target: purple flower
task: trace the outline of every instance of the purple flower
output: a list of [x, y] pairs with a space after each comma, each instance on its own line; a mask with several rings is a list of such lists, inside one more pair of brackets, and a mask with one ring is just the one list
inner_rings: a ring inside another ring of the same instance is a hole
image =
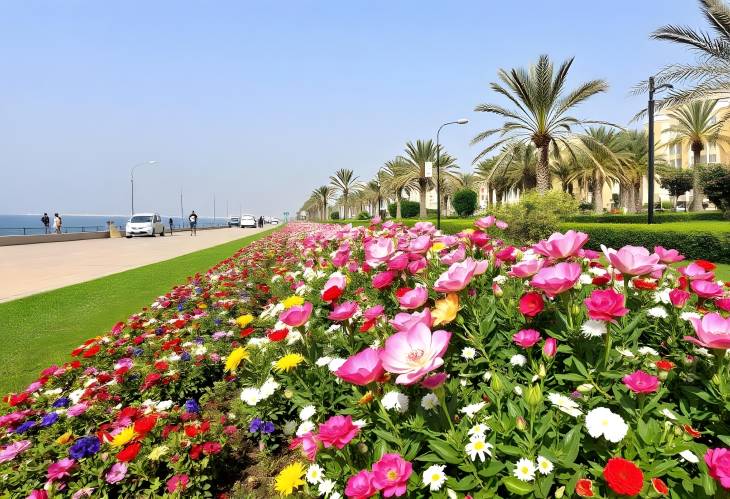
[[27, 432], [29, 430], [36, 425], [36, 422], [32, 420], [28, 420], [19, 426], [14, 430], [14, 433], [19, 434], [23, 434]]
[[273, 422], [265, 422], [261, 430], [262, 433], [267, 434], [273, 433], [275, 428]]
[[41, 427], [46, 427], [51, 425], [55, 423], [59, 419], [59, 415], [55, 412], [53, 412], [46, 414], [42, 419], [42, 420], [40, 424]]
[[184, 352], [181, 356], [181, 360], [185, 361], [189, 361], [191, 360], [191, 356], [189, 352]]
[[262, 425], [262, 420], [259, 418], [254, 418], [251, 422], [249, 426], [249, 432], [254, 433], [258, 432], [261, 429]]
[[80, 438], [73, 444], [69, 450], [69, 455], [73, 458], [78, 460], [92, 455], [98, 452], [100, 448], [100, 440], [95, 436], [87, 436]]
[[118, 483], [119, 481], [123, 480], [127, 472], [128, 466], [125, 462], [120, 462], [113, 465], [107, 473], [105, 477], [106, 482], [112, 484]]
[[70, 403], [70, 399], [66, 397], [63, 397], [58, 399], [51, 405], [55, 408], [67, 407]]
[[188, 399], [185, 403], [184, 407], [186, 412], [191, 413], [200, 413], [200, 407], [198, 403], [193, 399]]

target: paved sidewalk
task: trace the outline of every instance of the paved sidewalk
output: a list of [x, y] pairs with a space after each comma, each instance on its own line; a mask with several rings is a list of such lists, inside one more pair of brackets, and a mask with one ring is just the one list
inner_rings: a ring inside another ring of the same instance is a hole
[[175, 233], [173, 237], [168, 234], [164, 237], [147, 237], [70, 241], [0, 247], [0, 302], [6, 301], [78, 283], [168, 259], [235, 240], [272, 228], [268, 226], [262, 229], [224, 228], [198, 231], [198, 236], [192, 237], [189, 232]]

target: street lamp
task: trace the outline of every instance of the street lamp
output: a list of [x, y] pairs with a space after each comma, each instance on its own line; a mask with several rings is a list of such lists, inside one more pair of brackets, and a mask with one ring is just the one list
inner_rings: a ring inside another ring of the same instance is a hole
[[441, 187], [440, 182], [440, 157], [439, 136], [441, 129], [448, 125], [457, 124], [462, 125], [468, 123], [468, 119], [463, 118], [455, 121], [448, 122], [443, 124], [439, 127], [437, 131], [436, 150], [436, 164], [437, 182], [437, 227], [440, 231], [441, 209], [441, 200], [440, 191]]
[[654, 93], [666, 89], [672, 89], [673, 85], [665, 84], [656, 87], [653, 75], [649, 80], [648, 120], [648, 209], [648, 224], [654, 224], [654, 179], [655, 177], [654, 164]]
[[157, 163], [156, 159], [137, 164], [132, 167], [130, 171], [131, 193], [131, 214], [134, 215], [134, 172], [137, 167], [145, 165], [153, 165]]

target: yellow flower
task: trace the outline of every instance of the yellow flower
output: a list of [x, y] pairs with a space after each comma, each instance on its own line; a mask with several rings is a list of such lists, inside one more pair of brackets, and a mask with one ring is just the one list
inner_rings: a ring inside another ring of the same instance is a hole
[[236, 370], [242, 360], [249, 358], [249, 354], [247, 350], [243, 347], [238, 347], [232, 351], [229, 355], [226, 360], [225, 367], [225, 371], [229, 371], [232, 372]]
[[475, 230], [471, 228], [468, 228], [461, 231], [461, 232], [466, 235], [470, 235], [474, 233], [475, 231]]
[[202, 309], [206, 309], [209, 307], [204, 303], [202, 302], [197, 304], [198, 308]]
[[253, 321], [253, 316], [250, 314], [240, 315], [236, 320], [236, 324], [237, 323], [239, 327], [243, 328]]
[[115, 436], [111, 443], [111, 447], [120, 447], [124, 445], [133, 439], [135, 435], [134, 427], [130, 425], [124, 429], [119, 433]]
[[56, 441], [57, 444], [62, 445], [67, 443], [73, 440], [73, 434], [70, 430], [57, 438]]
[[304, 476], [305, 472], [303, 465], [299, 462], [295, 462], [285, 467], [277, 476], [275, 480], [275, 490], [284, 496], [287, 496], [293, 494], [294, 490], [305, 483], [302, 477]]
[[281, 302], [285, 309], [287, 309], [293, 306], [298, 306], [303, 304], [304, 302], [304, 298], [300, 296], [294, 295], [292, 295]]
[[445, 244], [439, 241], [434, 243], [433, 244], [430, 249], [434, 252], [438, 252], [445, 248]]
[[163, 445], [162, 446], [158, 446], [153, 449], [148, 455], [148, 459], [154, 461], [158, 460], [169, 452], [169, 448], [167, 446]]
[[288, 371], [298, 366], [302, 362], [304, 361], [304, 357], [300, 354], [292, 353], [293, 354], [288, 354], [278, 360], [274, 364], [274, 368], [279, 371]]
[[434, 326], [442, 324], [446, 324], [454, 320], [459, 310], [459, 298], [457, 294], [453, 293], [448, 293], [444, 299], [438, 300], [435, 302], [435, 306], [431, 313], [434, 320]]

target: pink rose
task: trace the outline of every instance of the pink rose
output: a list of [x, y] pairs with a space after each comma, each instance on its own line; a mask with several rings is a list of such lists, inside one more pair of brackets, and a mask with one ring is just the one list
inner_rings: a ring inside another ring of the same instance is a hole
[[403, 252], [399, 252], [389, 259], [387, 263], [387, 270], [402, 271], [406, 268], [410, 260], [408, 254]]
[[178, 474], [170, 478], [166, 483], [168, 492], [172, 494], [177, 491], [181, 491], [185, 490], [189, 481], [188, 475], [184, 474]]
[[126, 475], [128, 469], [128, 465], [122, 462], [120, 463], [115, 463], [110, 469], [107, 473], [105, 477], [106, 482], [112, 484], [117, 483], [122, 480], [123, 480]]
[[382, 289], [390, 286], [393, 282], [397, 275], [396, 271], [386, 271], [375, 274], [372, 279], [372, 286], [376, 289]]
[[373, 465], [373, 485], [378, 489], [382, 491], [384, 497], [401, 496], [405, 494], [407, 490], [407, 483], [408, 479], [412, 473], [412, 464], [408, 461], [404, 460], [399, 454], [384, 454], [378, 462]]
[[427, 389], [434, 390], [443, 384], [449, 376], [444, 372], [432, 374], [423, 379], [421, 386]]
[[573, 287], [578, 282], [581, 272], [581, 266], [576, 263], [572, 263], [562, 262], [550, 267], [542, 268], [533, 278], [531, 282], [532, 286], [542, 290], [550, 297], [554, 297]]
[[492, 227], [496, 222], [496, 216], [490, 215], [476, 220], [474, 223], [475, 226], [482, 229], [486, 229]]
[[432, 326], [433, 322], [430, 310], [427, 308], [419, 312], [409, 313], [397, 313], [394, 318], [389, 321], [390, 325], [397, 331], [406, 331], [410, 329], [416, 324], [421, 323], [430, 329]]
[[47, 481], [51, 482], [55, 480], [60, 480], [65, 477], [70, 475], [70, 469], [75, 465], [75, 460], [68, 458], [64, 458], [54, 463], [50, 464], [47, 470]]
[[637, 276], [649, 274], [655, 271], [664, 269], [667, 266], [659, 263], [659, 256], [655, 254], [650, 254], [646, 248], [642, 247], [627, 245], [618, 250], [602, 246], [604, 254], [614, 268], [623, 274]]
[[578, 252], [588, 240], [588, 235], [578, 231], [570, 230], [563, 234], [555, 232], [546, 240], [541, 241], [532, 247], [536, 252], [544, 256], [555, 259], [562, 259], [577, 255]]
[[394, 252], [395, 248], [394, 241], [390, 238], [379, 238], [374, 238], [364, 243], [365, 259], [368, 265], [374, 267], [383, 262], [387, 261]]
[[690, 284], [691, 289], [700, 297], [706, 299], [719, 297], [723, 295], [723, 288], [719, 285], [713, 281], [705, 280], [693, 280]]
[[714, 349], [730, 349], [730, 318], [725, 319], [718, 313], [713, 312], [707, 314], [700, 319], [693, 317], [689, 319], [696, 333], [697, 338], [685, 336], [684, 339], [703, 347]]
[[367, 348], [350, 357], [335, 371], [335, 375], [347, 382], [357, 385], [363, 386], [373, 382], [381, 378], [384, 373], [384, 369], [379, 355], [380, 351], [372, 348]]
[[299, 437], [293, 439], [288, 449], [292, 450], [301, 447], [302, 454], [310, 461], [315, 461], [317, 453], [319, 449], [319, 444], [316, 436], [310, 432], [308, 432]]
[[624, 307], [625, 299], [624, 295], [615, 291], [613, 288], [603, 290], [595, 290], [591, 293], [590, 297], [584, 300], [584, 302], [588, 310], [588, 314], [591, 319], [611, 322], [615, 322], [615, 318], [625, 316], [630, 310]]
[[654, 249], [654, 253], [659, 256], [660, 262], [667, 264], [675, 263], [681, 261], [686, 258], [675, 249], [666, 249], [661, 246], [656, 246]]
[[442, 357], [448, 346], [451, 337], [451, 333], [441, 330], [432, 333], [427, 326], [419, 322], [406, 331], [396, 333], [388, 338], [385, 343], [385, 349], [380, 352], [380, 357], [386, 370], [400, 375], [396, 378], [396, 383], [409, 385], [417, 382], [428, 373], [441, 367], [444, 362]]
[[409, 273], [413, 275], [417, 274], [427, 266], [427, 262], [425, 258], [421, 257], [413, 260], [408, 264], [407, 268]]
[[382, 316], [384, 311], [384, 305], [377, 305], [367, 309], [363, 312], [363, 316], [368, 320], [375, 320]]
[[373, 473], [366, 470], [363, 470], [348, 479], [345, 490], [345, 495], [350, 499], [367, 499], [375, 495], [378, 491], [373, 484]]
[[456, 292], [460, 291], [466, 287], [472, 279], [475, 274], [483, 273], [486, 269], [488, 262], [481, 263], [467, 257], [464, 261], [455, 263], [450, 266], [448, 270], [441, 275], [434, 284], [433, 289], [438, 292]]
[[714, 301], [714, 302], [717, 308], [724, 311], [730, 312], [730, 298], [719, 298]]
[[304, 325], [309, 319], [311, 315], [313, 307], [311, 303], [307, 302], [300, 306], [298, 305], [293, 306], [283, 311], [279, 316], [279, 320], [285, 324], [292, 327], [298, 327]]
[[338, 305], [332, 310], [328, 316], [328, 320], [339, 321], [343, 321], [349, 319], [357, 312], [359, 308], [356, 302], [352, 301], [348, 301]]
[[408, 251], [412, 253], [425, 253], [430, 248], [432, 244], [431, 237], [428, 235], [421, 235], [410, 241], [408, 248]]
[[730, 489], [730, 449], [726, 448], [716, 448], [712, 449], [708, 449], [704, 457], [705, 462], [707, 465], [710, 476], [719, 482], [722, 487], [726, 489]]
[[539, 332], [533, 329], [523, 329], [513, 335], [512, 340], [513, 338], [514, 343], [523, 348], [529, 348], [535, 345], [541, 338], [541, 336]]
[[669, 297], [670, 301], [674, 307], [679, 308], [683, 308], [691, 296], [692, 295], [688, 292], [678, 288], [676, 288], [669, 292]]
[[714, 279], [714, 274], [712, 271], [708, 271], [704, 268], [696, 263], [693, 262], [686, 266], [677, 268], [678, 271], [684, 276], [691, 280], [710, 280]]
[[441, 263], [445, 265], [451, 265], [458, 262], [463, 261], [466, 257], [466, 253], [465, 249], [463, 245], [459, 245], [456, 249], [440, 257]]
[[523, 260], [520, 262], [513, 265], [508, 273], [510, 277], [520, 278], [524, 279], [525, 278], [531, 277], [539, 271], [544, 266], [545, 260], [531, 259], [529, 260]]
[[632, 391], [639, 394], [644, 394], [656, 392], [659, 387], [659, 382], [658, 378], [640, 370], [638, 370], [631, 374], [624, 376], [622, 380], [625, 385]]
[[428, 299], [428, 293], [425, 287], [421, 286], [416, 287], [411, 289], [407, 288], [402, 288], [396, 295], [401, 309], [413, 309], [420, 308]]
[[551, 337], [546, 339], [542, 350], [545, 357], [550, 358], [555, 357], [557, 350], [557, 340]]
[[345, 447], [359, 432], [359, 427], [353, 424], [352, 417], [336, 415], [329, 418], [326, 422], [319, 425], [318, 432], [318, 438], [323, 444], [325, 448], [334, 447], [341, 449]]

